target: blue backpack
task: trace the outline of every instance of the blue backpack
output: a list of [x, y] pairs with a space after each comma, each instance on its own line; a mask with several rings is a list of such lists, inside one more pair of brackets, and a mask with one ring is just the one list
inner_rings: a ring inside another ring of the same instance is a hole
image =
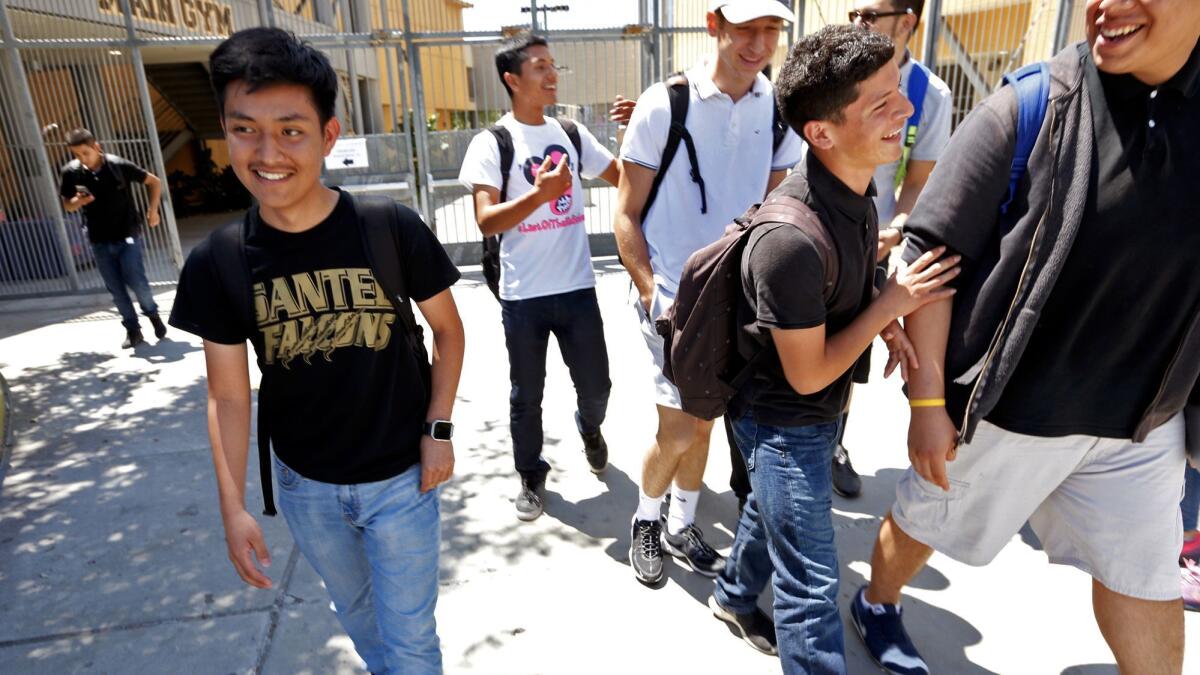
[[1018, 103], [1018, 109], [1015, 150], [1010, 168], [1009, 187], [1007, 197], [1000, 207], [1000, 214], [1006, 214], [1016, 194], [1018, 183], [1026, 171], [1032, 151], [1043, 124], [1048, 107], [1050, 91], [1050, 72], [1048, 64], [1044, 62], [1038, 62], [1024, 67], [1003, 77], [1003, 83], [1015, 87]]

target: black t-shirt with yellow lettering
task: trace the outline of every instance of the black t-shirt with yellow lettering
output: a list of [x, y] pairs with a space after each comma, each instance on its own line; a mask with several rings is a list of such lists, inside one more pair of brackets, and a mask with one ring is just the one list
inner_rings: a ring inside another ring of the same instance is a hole
[[[283, 462], [306, 478], [328, 483], [349, 484], [386, 480], [419, 462], [419, 447], [428, 399], [402, 322], [371, 274], [350, 197], [343, 192], [332, 214], [315, 227], [300, 233], [285, 233], [255, 218], [250, 224], [245, 249], [251, 274], [257, 327], [253, 335], [246, 335], [235, 304], [227, 298], [218, 276], [218, 267], [239, 264], [238, 260], [215, 260], [207, 240], [192, 251], [182, 272], [170, 321], [172, 325], [216, 343], [239, 344], [250, 338], [270, 390], [263, 397], [274, 450]], [[409, 296], [418, 303], [450, 287], [461, 276], [429, 229], [412, 213], [404, 209], [399, 235], [402, 270]]]

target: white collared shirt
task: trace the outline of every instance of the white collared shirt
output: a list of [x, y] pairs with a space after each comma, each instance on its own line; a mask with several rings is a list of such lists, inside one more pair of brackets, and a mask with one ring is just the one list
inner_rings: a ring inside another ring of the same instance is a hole
[[[685, 143], [681, 143], [642, 227], [648, 246], [656, 284], [674, 297], [685, 261], [693, 252], [719, 239], [725, 227], [750, 206], [763, 200], [771, 171], [791, 169], [801, 158], [801, 139], [789, 129], [777, 152], [773, 152], [774, 91], [770, 81], [760, 73], [749, 92], [736, 102], [714, 85], [705, 62], [700, 62], [685, 73], [689, 83], [689, 109], [685, 125], [695, 143], [700, 171], [706, 186], [708, 211], [702, 215], [700, 189], [692, 180]], [[660, 82], [647, 89], [640, 97], [624, 137], [621, 158], [658, 171], [670, 124], [670, 108], [666, 84]]]

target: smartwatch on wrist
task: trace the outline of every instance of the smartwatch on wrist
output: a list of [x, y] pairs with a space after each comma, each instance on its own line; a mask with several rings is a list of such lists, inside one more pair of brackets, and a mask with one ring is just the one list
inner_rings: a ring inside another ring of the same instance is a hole
[[449, 441], [452, 439], [454, 426], [449, 420], [433, 420], [435, 421], [425, 423], [423, 427], [423, 433], [438, 441]]

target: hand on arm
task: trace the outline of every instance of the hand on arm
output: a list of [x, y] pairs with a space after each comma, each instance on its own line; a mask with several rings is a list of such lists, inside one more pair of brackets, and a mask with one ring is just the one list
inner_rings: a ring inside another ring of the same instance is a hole
[[649, 311], [655, 287], [652, 268], [650, 262], [648, 248], [641, 225], [641, 211], [645, 205], [656, 171], [625, 160], [622, 164], [621, 178], [618, 188], [618, 202], [614, 225], [614, 232], [621, 259], [638, 291], [643, 306]]
[[[451, 419], [465, 351], [465, 335], [461, 319], [450, 290], [446, 289], [431, 298], [416, 304], [431, 329], [433, 341], [431, 395], [426, 417], [427, 422]], [[427, 435], [423, 435], [420, 442], [421, 456], [421, 492], [427, 492], [450, 479], [453, 473], [454, 463], [453, 441], [438, 441]]]
[[257, 521], [245, 508], [244, 496], [250, 425], [250, 391], [246, 345], [225, 345], [205, 340], [204, 345], [208, 387], [208, 428], [229, 558], [238, 574], [247, 584], [260, 588], [271, 588], [272, 582], [255, 563], [255, 557], [264, 568], [270, 565], [270, 554]]
[[565, 154], [560, 157], [557, 166], [553, 166], [551, 158], [547, 156], [538, 170], [533, 189], [517, 198], [499, 204], [500, 192], [495, 186], [477, 185], [474, 189], [475, 215], [480, 231], [486, 236], [496, 236], [516, 226], [543, 204], [557, 199], [572, 187], [573, 177]]
[[162, 186], [162, 182], [154, 174], [147, 173], [144, 180], [144, 184], [147, 190], [149, 202], [147, 217], [147, 222], [150, 227], [157, 227], [160, 223], [160, 213], [159, 215]]
[[636, 104], [636, 100], [627, 99], [619, 93], [615, 98], [609, 113], [609, 121], [618, 123], [617, 136], [617, 146], [620, 147], [623, 143], [625, 131], [633, 114], [634, 109]]
[[778, 351], [785, 375], [794, 390], [801, 395], [813, 394], [827, 387], [848, 370], [867, 348], [872, 340], [899, 317], [907, 315], [925, 304], [950, 297], [955, 290], [942, 287], [958, 274], [958, 256], [939, 259], [946, 249], [940, 248], [924, 254], [911, 265], [901, 268], [894, 273], [876, 299], [844, 329], [827, 338], [824, 325], [806, 329], [772, 329], [771, 334]]

